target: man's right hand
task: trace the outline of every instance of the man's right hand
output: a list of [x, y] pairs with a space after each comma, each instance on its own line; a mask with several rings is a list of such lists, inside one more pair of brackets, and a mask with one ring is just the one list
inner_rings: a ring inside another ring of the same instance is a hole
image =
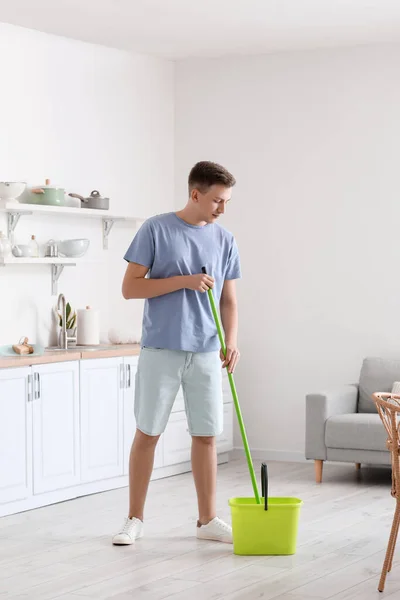
[[185, 278], [184, 287], [191, 290], [195, 291], [206, 292], [210, 289], [212, 289], [214, 285], [214, 278], [206, 274], [198, 274], [194, 275], [184, 276]]

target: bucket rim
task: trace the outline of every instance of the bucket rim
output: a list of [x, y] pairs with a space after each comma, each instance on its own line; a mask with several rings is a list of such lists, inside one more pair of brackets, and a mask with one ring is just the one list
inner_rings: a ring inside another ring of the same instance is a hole
[[[267, 497], [270, 504], [270, 508], [274, 508], [291, 509], [296, 508], [301, 506], [305, 503], [302, 499], [295, 497]], [[252, 502], [251, 503], [243, 502], [243, 500], [250, 500], [255, 501], [255, 497], [231, 497], [228, 502], [229, 506], [234, 507], [239, 507], [249, 509], [258, 509], [262, 508], [264, 511], [264, 498], [260, 497], [261, 503], [259, 504]], [[278, 502], [284, 499], [286, 502]], [[288, 500], [291, 502], [287, 502]]]

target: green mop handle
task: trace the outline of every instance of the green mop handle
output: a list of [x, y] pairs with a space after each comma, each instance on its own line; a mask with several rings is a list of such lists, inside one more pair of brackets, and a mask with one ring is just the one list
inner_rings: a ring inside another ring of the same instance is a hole
[[[257, 504], [261, 504], [261, 502], [257, 485], [252, 459], [248, 443], [244, 424], [242, 416], [237, 393], [233, 375], [228, 370], [228, 378], [234, 402], [237, 417], [241, 433], [251, 479], [254, 493]], [[218, 314], [215, 303], [214, 297], [211, 289], [208, 289], [208, 296], [217, 330], [220, 343], [224, 356], [226, 356], [226, 348]], [[202, 272], [207, 275], [205, 267], [202, 267]]]

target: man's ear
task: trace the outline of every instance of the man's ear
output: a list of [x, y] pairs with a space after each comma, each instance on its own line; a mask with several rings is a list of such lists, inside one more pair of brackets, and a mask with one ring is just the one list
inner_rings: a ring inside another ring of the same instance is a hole
[[191, 200], [196, 203], [198, 203], [199, 199], [199, 191], [195, 188], [194, 188], [191, 193]]

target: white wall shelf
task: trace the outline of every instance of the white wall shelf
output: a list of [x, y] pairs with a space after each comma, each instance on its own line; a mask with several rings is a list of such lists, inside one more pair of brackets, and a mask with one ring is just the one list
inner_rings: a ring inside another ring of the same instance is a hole
[[50, 258], [45, 257], [43, 258], [21, 257], [0, 257], [0, 268], [9, 265], [51, 265], [51, 292], [53, 296], [57, 295], [58, 281], [63, 271], [65, 266], [76, 266], [77, 261], [81, 259], [71, 258], [52, 257]]
[[113, 214], [107, 210], [52, 206], [16, 203], [6, 203], [4, 207], [0, 208], [0, 212], [7, 214], [8, 238], [12, 235], [18, 223], [21, 216], [30, 216], [34, 215], [45, 216], [51, 216], [74, 217], [98, 219], [102, 221], [103, 249], [108, 249], [108, 236], [115, 222], [120, 221], [126, 221], [139, 223], [144, 221], [145, 219], [141, 217], [137, 217], [118, 215]]
[[37, 265], [52, 264], [65, 265], [70, 265], [75, 266], [77, 261], [79, 261], [82, 259], [73, 258], [51, 257], [36, 258], [28, 257], [0, 257], [0, 266], [20, 264]]

